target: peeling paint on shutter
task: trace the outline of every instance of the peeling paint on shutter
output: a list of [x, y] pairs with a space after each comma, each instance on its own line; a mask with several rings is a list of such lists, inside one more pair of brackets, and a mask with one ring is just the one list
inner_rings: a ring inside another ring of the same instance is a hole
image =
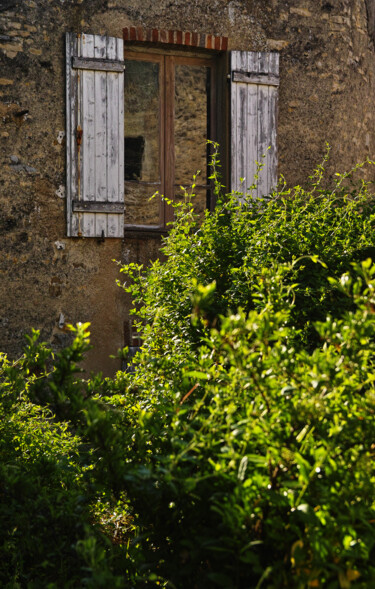
[[[269, 193], [276, 184], [277, 180], [277, 151], [276, 136], [279, 69], [279, 55], [276, 53], [232, 51], [230, 55], [231, 91], [231, 189], [249, 194], [248, 188], [253, 184], [256, 171], [256, 161], [264, 163], [256, 188], [252, 193], [252, 197], [259, 197]], [[239, 178], [245, 178], [242, 183]], [[266, 158], [261, 160], [264, 153]]]
[[67, 236], [100, 237], [123, 237], [124, 213], [124, 111], [123, 103], [124, 83], [123, 40], [105, 36], [67, 33], [66, 38], [67, 108]]

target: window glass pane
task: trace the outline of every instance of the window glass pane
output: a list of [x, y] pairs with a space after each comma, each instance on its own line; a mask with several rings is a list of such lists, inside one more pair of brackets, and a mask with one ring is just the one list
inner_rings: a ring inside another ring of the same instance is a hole
[[153, 186], [149, 185], [145, 185], [135, 182], [125, 182], [125, 225], [155, 225], [159, 226], [160, 222], [160, 197], [157, 196], [150, 200], [150, 197], [156, 192], [161, 193], [161, 186], [157, 185]]
[[200, 174], [197, 180], [197, 184], [207, 184], [207, 148], [206, 141], [209, 137], [210, 71], [210, 67], [195, 65], [176, 65], [175, 72], [175, 111], [174, 130], [175, 152], [175, 184], [191, 184], [193, 175], [200, 169]]
[[138, 180], [148, 182], [160, 182], [160, 166], [159, 153], [160, 149], [159, 132], [160, 125], [159, 74], [159, 63], [131, 60], [125, 60], [125, 180]]
[[125, 101], [124, 105], [125, 115], [125, 224], [152, 225], [160, 225], [160, 198], [149, 199], [157, 191], [161, 192], [160, 167], [160, 99], [159, 76], [159, 63], [137, 60], [125, 59]]

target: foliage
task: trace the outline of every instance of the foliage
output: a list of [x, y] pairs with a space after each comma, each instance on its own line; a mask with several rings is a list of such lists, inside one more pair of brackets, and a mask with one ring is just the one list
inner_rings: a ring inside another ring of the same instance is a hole
[[[92, 434], [93, 426], [88, 423], [93, 414], [100, 415], [100, 407], [88, 398], [92, 384], [85, 386], [77, 379], [78, 365], [89, 346], [87, 325], [78, 325], [72, 345], [56, 356], [45, 343], [38, 343], [38, 332], [34, 331], [22, 358], [12, 363], [2, 354], [0, 359], [0, 544], [2, 557], [0, 564], [0, 586], [9, 588], [26, 587], [119, 587], [118, 581], [111, 572], [107, 544], [95, 520], [94, 504], [97, 510], [108, 511], [108, 496], [100, 493], [99, 481], [94, 484], [91, 474], [95, 460], [93, 454]], [[84, 406], [87, 419], [79, 417]], [[113, 421], [108, 422], [108, 429], [113, 429]], [[111, 499], [109, 508], [114, 509], [114, 503]], [[104, 419], [99, 420], [103, 429]]]
[[374, 199], [367, 182], [354, 180], [364, 164], [356, 165], [350, 173], [338, 174], [331, 189], [323, 188], [325, 160], [314, 172], [308, 190], [298, 186], [291, 189], [282, 184], [268, 197], [258, 200], [246, 199], [237, 194], [223, 194], [218, 175], [217, 152], [213, 156], [213, 180], [218, 201], [215, 211], [208, 213], [201, 227], [194, 213], [194, 199], [187, 196], [185, 202], [175, 206], [176, 220], [164, 245], [165, 263], [155, 262], [147, 270], [135, 264], [126, 265], [122, 271], [129, 277], [125, 288], [133, 294], [141, 332], [143, 327], [144, 346], [152, 351], [152, 356], [169, 355], [175, 373], [175, 353], [181, 349], [194, 351], [200, 342], [205, 328], [200, 330], [190, 323], [191, 306], [200, 285], [206, 286], [215, 282], [213, 294], [207, 302], [206, 319], [208, 325], [215, 324], [220, 316], [241, 308], [246, 312], [259, 308], [256, 293], [265, 269], [274, 264], [292, 264], [282, 282], [287, 285], [294, 285], [295, 298], [289, 325], [294, 328], [296, 345], [313, 350], [319, 342], [319, 337], [313, 325], [314, 321], [324, 320], [328, 313], [339, 318], [348, 308], [348, 300], [326, 280], [329, 276], [337, 278], [351, 269], [351, 263], [363, 260], [375, 253], [375, 227]]
[[141, 545], [151, 570], [177, 587], [348, 587], [352, 585], [368, 587], [375, 579], [370, 557], [374, 542], [372, 449], [373, 393], [372, 387], [373, 327], [372, 303], [373, 271], [356, 263], [374, 252], [373, 197], [362, 180], [356, 189], [352, 177], [362, 166], [356, 166], [350, 174], [338, 175], [332, 190], [322, 188], [324, 165], [317, 167], [309, 189], [280, 187], [270, 198], [255, 202], [222, 193], [215, 167], [213, 177], [219, 204], [199, 227], [190, 197], [176, 207], [176, 220], [162, 250], [166, 261], [154, 263], [146, 269], [133, 264], [122, 269], [132, 279], [125, 288], [132, 293], [143, 342], [129, 390], [136, 396], [132, 407], [127, 409], [130, 453], [126, 490], [138, 517], [137, 522], [143, 533]]
[[3, 558], [0, 563], [0, 584], [5, 587], [94, 587], [194, 589], [306, 589], [313, 587], [332, 589], [367, 589], [375, 584], [374, 424], [375, 268], [367, 257], [374, 251], [372, 199], [367, 183], [347, 189], [351, 176], [339, 175], [332, 190], [323, 189], [323, 167], [318, 167], [309, 189], [281, 187], [271, 198], [256, 202], [223, 194], [215, 167], [212, 178], [219, 206], [198, 225], [190, 196], [176, 206], [176, 220], [164, 245], [165, 263], [156, 262], [146, 269], [133, 264], [124, 268], [144, 343], [131, 371], [119, 372], [113, 381], [96, 376], [86, 381], [79, 377], [79, 364], [89, 344], [87, 325], [77, 325], [71, 346], [56, 355], [33, 332], [23, 357], [13, 364], [3, 357], [0, 372], [0, 544]]
[[223, 317], [219, 329], [212, 328], [200, 348], [197, 360], [184, 365], [184, 380], [171, 393], [155, 403], [134, 403], [133, 442], [129, 449], [129, 470], [126, 474], [126, 489], [138, 514], [138, 524], [145, 533], [140, 541], [149, 569], [170, 582], [171, 587], [281, 588], [324, 587], [370, 587], [375, 583], [374, 552], [374, 415], [375, 403], [373, 365], [375, 345], [374, 302], [375, 270], [367, 262], [356, 267], [357, 279], [346, 276], [330, 283], [350, 300], [353, 307], [342, 319], [329, 318], [316, 326], [324, 345], [311, 353], [295, 348], [289, 334], [291, 291], [283, 285], [284, 267], [267, 271], [257, 294], [263, 309]]

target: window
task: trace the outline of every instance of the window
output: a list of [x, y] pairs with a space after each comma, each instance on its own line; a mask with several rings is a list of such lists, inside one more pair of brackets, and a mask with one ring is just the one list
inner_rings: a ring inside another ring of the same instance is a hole
[[210, 201], [207, 165], [208, 157], [206, 139], [218, 139], [225, 147], [229, 182], [232, 189], [244, 191], [252, 182], [256, 162], [268, 151], [257, 194], [266, 194], [276, 182], [276, 130], [278, 67], [278, 55], [274, 53], [225, 52], [226, 68], [218, 67], [217, 53], [188, 52], [130, 47], [124, 52], [122, 39], [93, 35], [79, 35], [68, 33], [67, 38], [67, 196], [68, 235], [88, 237], [123, 237], [124, 231], [133, 228], [160, 230], [173, 218], [173, 210], [159, 198], [149, 199], [155, 191], [177, 200], [181, 192], [180, 186], [189, 186], [196, 171], [201, 170], [196, 182], [194, 203], [198, 213], [202, 213]]
[[170, 199], [177, 199], [182, 191], [180, 186], [187, 187], [192, 183], [193, 174], [200, 171], [196, 181], [194, 204], [198, 213], [202, 213], [209, 203], [210, 194], [207, 169], [208, 159], [207, 139], [214, 138], [213, 132], [214, 60], [197, 57], [176, 56], [172, 54], [142, 53], [125, 50], [125, 59], [125, 226], [164, 227], [173, 217], [173, 209], [158, 197], [150, 200], [150, 196], [156, 191]]

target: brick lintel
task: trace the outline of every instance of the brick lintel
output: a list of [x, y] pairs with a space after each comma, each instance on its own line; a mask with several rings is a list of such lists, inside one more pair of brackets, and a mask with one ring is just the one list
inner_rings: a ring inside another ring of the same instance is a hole
[[178, 45], [208, 49], [212, 49], [220, 51], [226, 51], [228, 46], [228, 37], [212, 35], [211, 34], [171, 30], [147, 29], [140, 27], [124, 27], [123, 34], [124, 41], [133, 41], [153, 43]]

